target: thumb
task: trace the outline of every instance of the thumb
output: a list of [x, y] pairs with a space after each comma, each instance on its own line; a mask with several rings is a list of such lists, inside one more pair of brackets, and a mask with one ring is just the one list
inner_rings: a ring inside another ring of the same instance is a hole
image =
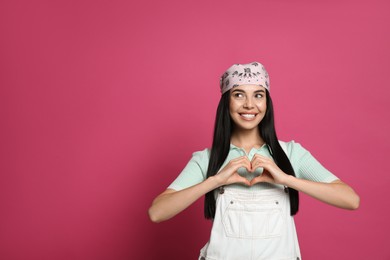
[[240, 174], [237, 174], [235, 179], [235, 182], [238, 183], [245, 184], [243, 185], [249, 186], [251, 185], [250, 181], [244, 177], [239, 175]]

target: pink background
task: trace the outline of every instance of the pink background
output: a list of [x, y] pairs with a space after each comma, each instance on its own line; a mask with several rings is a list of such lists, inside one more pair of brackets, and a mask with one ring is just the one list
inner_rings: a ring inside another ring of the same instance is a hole
[[111, 259], [196, 259], [199, 250], [208, 239], [211, 223], [203, 219], [203, 199], [199, 201], [172, 220], [159, 224], [152, 224], [146, 215], [152, 199], [166, 188], [190, 159], [192, 152], [210, 146], [216, 106], [220, 96], [218, 88], [219, 77], [232, 63], [258, 61], [266, 65], [271, 77], [271, 90], [275, 105], [277, 129], [280, 139], [297, 141], [312, 152], [323, 164], [355, 189], [361, 197], [361, 207], [356, 211], [347, 211], [334, 208], [301, 194], [301, 209], [296, 218], [303, 259], [390, 259], [389, 234], [389, 125], [390, 1], [257, 1], [83, 1], [0, 1], [0, 113], [1, 117], [0, 198], [0, 259], [59, 259], [92, 260]]

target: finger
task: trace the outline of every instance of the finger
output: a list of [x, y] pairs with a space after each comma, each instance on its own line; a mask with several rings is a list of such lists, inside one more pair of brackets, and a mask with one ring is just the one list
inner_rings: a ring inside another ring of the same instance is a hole
[[265, 182], [265, 178], [261, 176], [260, 176], [253, 178], [250, 182], [250, 184], [251, 186], [258, 183]]
[[231, 160], [225, 167], [218, 172], [218, 174], [223, 174], [220, 176], [226, 176], [224, 177], [225, 181], [231, 182], [228, 179], [232, 177], [236, 172], [238, 176], [239, 176], [237, 172], [239, 168], [245, 168], [249, 171], [251, 170], [251, 166], [250, 162], [246, 156], [242, 156]]
[[246, 157], [244, 161], [245, 168], [246, 168], [248, 172], [250, 172], [254, 169], [252, 169], [252, 165], [249, 159]]
[[241, 176], [237, 173], [235, 173], [235, 174], [231, 176], [232, 177], [228, 180], [227, 184], [240, 183], [245, 185], [250, 186], [250, 184], [249, 180]]
[[245, 156], [242, 157], [240, 157], [240, 159], [234, 162], [235, 168], [237, 172], [238, 168], [239, 168], [243, 167], [246, 168], [248, 172], [251, 172], [252, 170], [252, 165], [248, 158]]
[[257, 160], [256, 160], [251, 163], [252, 167], [252, 171], [254, 172], [261, 164], [262, 163]]
[[266, 163], [260, 160], [262, 159], [257, 159], [253, 161], [251, 165], [252, 165], [252, 169], [253, 173], [257, 168], [264, 168], [266, 164], [264, 164]]
[[251, 186], [258, 183], [265, 183], [263, 182], [269, 183], [273, 183], [273, 179], [269, 176], [268, 177], [265, 173], [264, 175], [259, 176], [252, 179], [250, 183]]
[[255, 171], [255, 169], [260, 167], [268, 169], [274, 165], [275, 165], [275, 162], [271, 158], [256, 154], [255, 158], [252, 158], [251, 164], [252, 162], [252, 167]]
[[250, 186], [251, 184], [248, 179], [245, 178], [237, 174], [237, 178], [236, 183], [240, 183], [246, 185], [246, 186]]
[[248, 159], [247, 156], [242, 156], [235, 158], [229, 161], [232, 162], [237, 162], [243, 160]]
[[238, 157], [234, 159], [230, 160], [229, 164], [233, 166], [239, 164], [240, 164], [245, 161], [247, 160], [246, 156], [240, 156], [242, 157]]
[[260, 161], [265, 163], [269, 163], [273, 162], [272, 158], [264, 156], [259, 154], [254, 154], [256, 155], [252, 158], [251, 163], [255, 162], [256, 161]]
[[233, 172], [237, 171], [240, 167], [243, 167], [248, 168], [248, 164], [250, 168], [250, 162], [246, 163], [246, 161], [248, 161], [246, 157], [242, 156], [231, 160], [230, 161], [224, 168], [224, 169], [229, 170], [229, 169], [233, 171]]
[[258, 159], [267, 159], [269, 158], [260, 154], [255, 154], [252, 159], [252, 161]]

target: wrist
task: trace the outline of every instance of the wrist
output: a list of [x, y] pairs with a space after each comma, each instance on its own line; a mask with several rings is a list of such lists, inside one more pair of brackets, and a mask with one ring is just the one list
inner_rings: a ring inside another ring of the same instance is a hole
[[223, 184], [219, 177], [217, 176], [219, 175], [213, 175], [215, 176], [210, 176], [207, 180], [209, 181], [212, 186], [212, 189], [219, 188], [217, 187], [223, 186]]
[[283, 182], [282, 184], [281, 182], [282, 185], [292, 188], [294, 182], [296, 178], [295, 177], [291, 175], [287, 175]]

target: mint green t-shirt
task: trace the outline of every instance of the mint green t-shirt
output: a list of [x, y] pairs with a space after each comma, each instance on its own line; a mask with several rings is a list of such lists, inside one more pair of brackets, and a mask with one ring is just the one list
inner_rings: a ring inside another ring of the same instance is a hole
[[[297, 178], [320, 182], [330, 183], [331, 182], [338, 179], [337, 177], [325, 168], [304, 148], [300, 144], [293, 141], [284, 143], [286, 144], [287, 155], [291, 163]], [[205, 149], [193, 153], [192, 157], [180, 174], [168, 188], [176, 190], [181, 190], [192, 186], [202, 182], [206, 179], [209, 160], [210, 149]], [[259, 148], [252, 148], [248, 155], [244, 149], [235, 146], [231, 143], [229, 153], [221, 169], [234, 158], [246, 155], [250, 161], [256, 153], [260, 154], [264, 156], [271, 157], [266, 144]], [[255, 190], [269, 188], [273, 186], [266, 183], [259, 183], [251, 187], [247, 187], [239, 184], [231, 184], [240, 189], [251, 189]], [[248, 173], [243, 167], [238, 170], [239, 174], [249, 179], [253, 178], [262, 173], [262, 169], [258, 168], [254, 173]]]

